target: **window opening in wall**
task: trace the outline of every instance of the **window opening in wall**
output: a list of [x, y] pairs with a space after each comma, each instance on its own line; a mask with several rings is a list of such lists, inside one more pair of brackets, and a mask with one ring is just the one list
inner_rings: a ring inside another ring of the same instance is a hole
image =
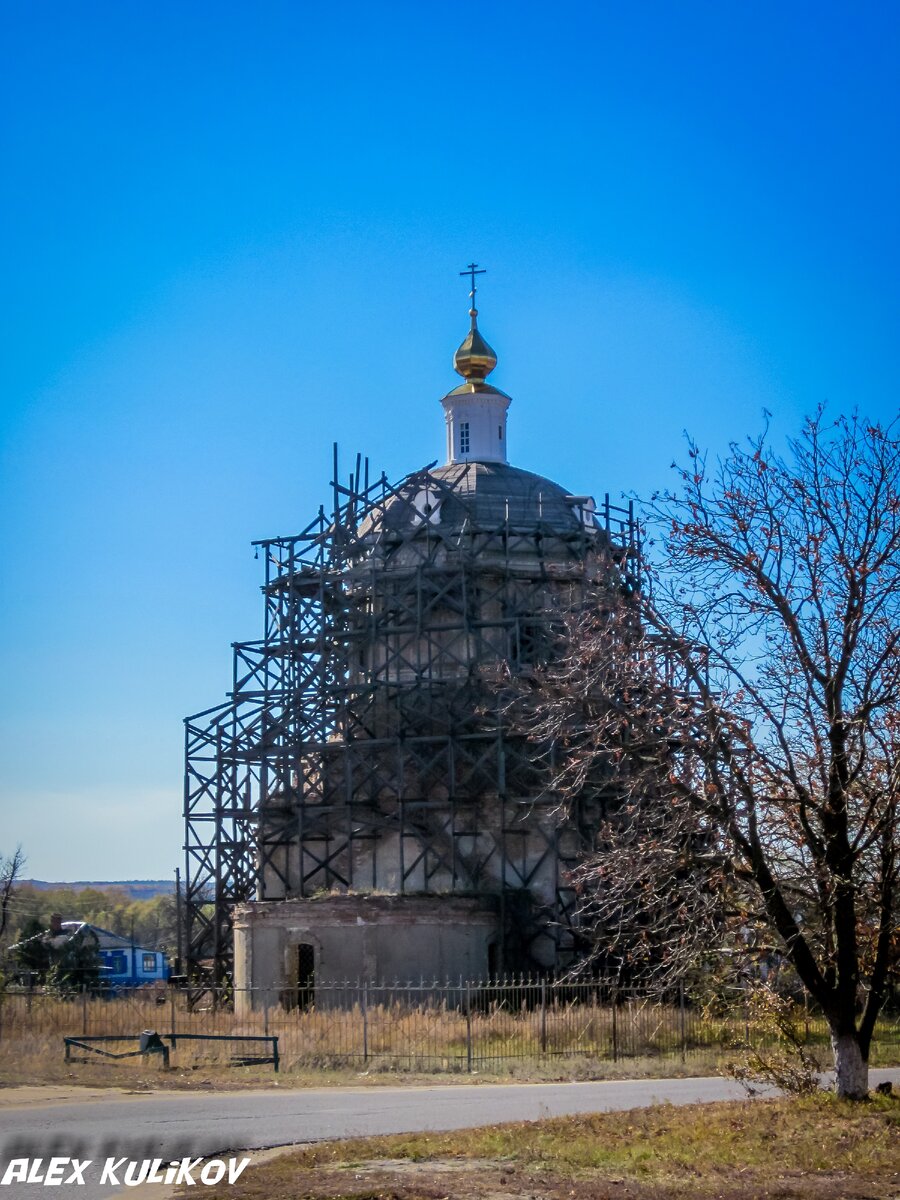
[[460, 425], [460, 453], [464, 455], [469, 453], [470, 449], [470, 427], [469, 422], [462, 422]]
[[143, 971], [148, 972], [152, 972], [156, 970], [156, 957], [155, 953], [143, 953]]
[[315, 947], [308, 943], [300, 943], [297, 947], [297, 1005], [301, 1008], [308, 1008], [314, 1003], [315, 995]]
[[553, 645], [553, 634], [546, 621], [534, 616], [520, 616], [513, 634], [513, 643], [511, 647], [511, 658], [514, 665], [520, 669], [546, 663], [552, 655]]
[[494, 980], [499, 978], [500, 972], [500, 965], [499, 946], [496, 941], [491, 941], [487, 947], [488, 969], [488, 975], [490, 979]]
[[498, 440], [502, 440], [503, 432], [502, 425], [498, 425]]

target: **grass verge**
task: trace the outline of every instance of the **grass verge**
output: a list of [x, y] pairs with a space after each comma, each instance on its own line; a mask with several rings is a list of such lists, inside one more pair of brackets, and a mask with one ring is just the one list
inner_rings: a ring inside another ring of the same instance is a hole
[[824, 1093], [799, 1100], [748, 1101], [679, 1107], [670, 1106], [513, 1124], [445, 1134], [421, 1134], [319, 1144], [249, 1167], [236, 1185], [211, 1190], [210, 1194], [240, 1200], [502, 1200], [520, 1196], [535, 1200], [681, 1200], [691, 1196], [746, 1200], [768, 1197], [790, 1200], [881, 1200], [900, 1195], [900, 1098], [879, 1096], [864, 1104], [849, 1104]]
[[158, 1061], [91, 1059], [77, 1063], [65, 1063], [61, 1036], [53, 1036], [36, 1045], [0, 1045], [0, 1086], [43, 1085], [168, 1089], [301, 1088], [336, 1086], [400, 1086], [516, 1082], [555, 1082], [634, 1078], [703, 1077], [717, 1074], [724, 1056], [719, 1050], [692, 1054], [683, 1062], [676, 1056], [641, 1056], [614, 1061], [585, 1057], [558, 1057], [542, 1061], [502, 1060], [480, 1066], [472, 1072], [428, 1069], [428, 1065], [399, 1067], [389, 1061], [369, 1063], [366, 1069], [323, 1065], [290, 1065], [276, 1074], [270, 1066], [230, 1066], [212, 1056], [205, 1058], [178, 1051], [172, 1054], [170, 1070], [165, 1070]]

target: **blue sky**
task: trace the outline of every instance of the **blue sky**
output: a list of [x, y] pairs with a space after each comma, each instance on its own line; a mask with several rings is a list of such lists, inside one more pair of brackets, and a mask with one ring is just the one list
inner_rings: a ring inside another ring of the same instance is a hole
[[58, 879], [168, 876], [181, 859], [181, 717], [219, 702], [230, 681], [230, 642], [259, 636], [262, 609], [250, 539], [298, 530], [328, 496], [331, 441], [398, 477], [443, 453], [441, 397], [454, 383], [449, 358], [466, 331], [466, 284], [456, 273], [474, 258], [489, 268], [479, 296], [482, 329], [500, 356], [494, 379], [510, 395], [510, 459], [580, 492], [647, 492], [665, 481], [685, 428], [714, 451], [758, 428], [765, 407], [783, 436], [819, 403], [890, 419], [900, 402], [898, 192], [900, 9], [884, 3], [449, 3], [106, 3], [21, 0], [3, 4], [1, 235], [4, 242], [2, 401], [2, 694], [0, 698], [0, 851], [24, 844], [30, 875]]

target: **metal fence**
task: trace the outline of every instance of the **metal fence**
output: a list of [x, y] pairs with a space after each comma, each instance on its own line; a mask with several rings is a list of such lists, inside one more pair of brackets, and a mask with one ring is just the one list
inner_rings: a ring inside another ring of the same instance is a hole
[[[488, 983], [324, 984], [287, 994], [264, 990], [215, 992], [184, 989], [141, 989], [100, 999], [86, 993], [62, 998], [38, 992], [5, 992], [0, 999], [0, 1054], [33, 1055], [61, 1045], [63, 1036], [121, 1035], [124, 1040], [151, 1028], [164, 1035], [277, 1036], [283, 1069], [341, 1068], [445, 1071], [504, 1070], [517, 1061], [535, 1063], [564, 1058], [612, 1062], [658, 1059], [686, 1061], [760, 1043], [770, 1035], [753, 1025], [739, 997], [730, 1005], [705, 1006], [685, 992], [659, 997], [591, 982], [506, 979]], [[173, 1064], [229, 1062], [229, 1043], [180, 1042]], [[886, 1016], [878, 1030], [873, 1062], [900, 1061], [900, 1019]], [[828, 1051], [827, 1029], [822, 1018], [810, 1013], [805, 1019], [806, 1041]]]

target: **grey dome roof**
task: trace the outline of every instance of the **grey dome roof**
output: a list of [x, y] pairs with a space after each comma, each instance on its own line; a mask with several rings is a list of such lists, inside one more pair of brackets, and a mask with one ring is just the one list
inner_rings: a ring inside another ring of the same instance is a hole
[[406, 478], [379, 513], [368, 518], [360, 532], [372, 532], [377, 528], [399, 531], [413, 522], [446, 532], [468, 526], [486, 530], [507, 526], [512, 530], [526, 532], [541, 529], [562, 534], [574, 533], [583, 527], [580, 508], [563, 487], [544, 477], [503, 463], [485, 462], [468, 462], [442, 466], [416, 472]]
[[502, 463], [469, 462], [464, 464], [448, 465], [433, 469], [430, 474], [450, 489], [441, 502], [441, 524], [461, 524], [466, 515], [480, 527], [495, 528], [507, 522], [514, 529], [532, 529], [542, 524], [560, 532], [578, 529], [580, 522], [566, 489], [546, 478], [528, 471]]

